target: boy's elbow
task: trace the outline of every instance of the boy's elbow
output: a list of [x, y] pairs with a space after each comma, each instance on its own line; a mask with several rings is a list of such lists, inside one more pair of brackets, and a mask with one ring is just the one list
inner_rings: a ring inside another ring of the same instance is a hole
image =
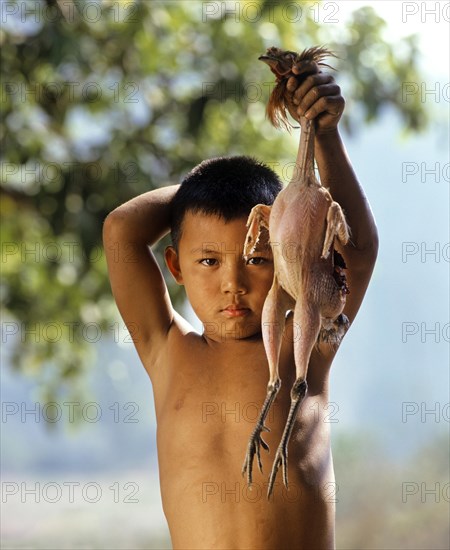
[[379, 238], [377, 229], [374, 227], [372, 233], [371, 231], [370, 237], [366, 239], [363, 245], [358, 247], [358, 255], [360, 262], [364, 265], [366, 269], [371, 269], [375, 264], [377, 259], [379, 247]]
[[369, 258], [373, 260], [374, 263], [377, 258], [379, 246], [379, 239], [378, 232], [376, 226], [374, 227], [369, 240], [363, 250], [365, 254]]
[[114, 226], [116, 225], [117, 217], [115, 214], [116, 210], [113, 210], [106, 216], [103, 222], [103, 226], [102, 230], [103, 234], [103, 238], [109, 234]]
[[372, 230], [366, 233], [363, 241], [360, 239], [354, 241], [351, 246], [347, 248], [348, 258], [351, 262], [353, 271], [368, 272], [372, 271], [377, 259], [379, 246], [379, 236], [375, 225]]
[[104, 242], [110, 240], [111, 236], [119, 231], [124, 228], [125, 222], [125, 216], [123, 212], [119, 207], [109, 213], [104, 220], [103, 224], [102, 233]]
[[377, 259], [379, 247], [379, 236], [377, 227], [375, 223], [376, 222], [373, 223], [372, 236], [370, 246], [372, 257], [373, 255], [373, 262]]
[[364, 255], [368, 258], [372, 258], [375, 262], [378, 254], [379, 244], [379, 236], [376, 223], [372, 215], [365, 224], [365, 228], [360, 230], [354, 237], [353, 245], [360, 255]]
[[124, 221], [126, 217], [124, 209], [122, 205], [116, 208], [109, 213], [106, 217], [104, 221], [104, 225], [108, 224], [109, 225], [115, 225], [119, 223]]
[[374, 261], [377, 259], [379, 247], [379, 238], [377, 230], [375, 230], [374, 240], [373, 245], [373, 249]]

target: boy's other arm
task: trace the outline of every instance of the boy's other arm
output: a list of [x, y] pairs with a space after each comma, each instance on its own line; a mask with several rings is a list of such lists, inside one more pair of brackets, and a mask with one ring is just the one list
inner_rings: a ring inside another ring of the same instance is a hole
[[120, 313], [130, 333], [141, 360], [148, 371], [149, 365], [154, 364], [166, 340], [168, 331], [174, 318], [174, 312], [163, 276], [150, 247], [166, 234], [170, 228], [170, 202], [180, 185], [173, 185], [148, 192], [138, 196], [115, 209], [106, 217], [103, 228], [103, 240], [112, 291]]
[[337, 241], [336, 248], [344, 257], [347, 266], [346, 275], [350, 292], [347, 296], [344, 312], [352, 323], [359, 309], [368, 286], [374, 267], [378, 250], [378, 235], [375, 221], [370, 206], [362, 188], [354, 172], [337, 129], [335, 131], [317, 135], [315, 143], [315, 153], [322, 184], [329, 189], [333, 199], [343, 208], [351, 233], [350, 241], [344, 246]]

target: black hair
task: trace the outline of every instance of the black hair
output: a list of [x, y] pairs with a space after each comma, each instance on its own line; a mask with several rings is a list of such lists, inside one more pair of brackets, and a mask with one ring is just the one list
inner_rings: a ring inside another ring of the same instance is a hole
[[182, 224], [186, 212], [210, 214], [223, 218], [226, 222], [247, 216], [255, 205], [260, 204], [271, 205], [282, 188], [282, 184], [276, 173], [266, 165], [254, 158], [247, 156], [235, 156], [233, 157], [221, 157], [205, 160], [190, 171], [182, 181], [179, 189], [172, 200], [171, 207], [171, 235], [173, 247], [177, 250], [182, 231]]

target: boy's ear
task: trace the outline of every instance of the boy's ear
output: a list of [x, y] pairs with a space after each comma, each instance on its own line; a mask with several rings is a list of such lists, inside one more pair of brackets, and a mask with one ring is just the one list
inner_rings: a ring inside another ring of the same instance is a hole
[[166, 263], [168, 268], [172, 274], [178, 284], [184, 284], [179, 262], [179, 258], [177, 252], [173, 246], [166, 246], [164, 254]]

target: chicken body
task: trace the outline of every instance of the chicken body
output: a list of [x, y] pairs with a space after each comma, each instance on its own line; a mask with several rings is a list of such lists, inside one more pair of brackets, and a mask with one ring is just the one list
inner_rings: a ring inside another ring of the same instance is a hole
[[[264, 421], [280, 387], [281, 382], [278, 371], [278, 362], [287, 310], [293, 310], [296, 337], [293, 344], [296, 373], [296, 380], [291, 390], [291, 406], [282, 439], [278, 447], [269, 481], [268, 494], [270, 498], [278, 468], [282, 466], [284, 483], [287, 488], [287, 448], [298, 410], [307, 390], [306, 376], [311, 353], [319, 338], [337, 346], [348, 328], [348, 319], [342, 314], [348, 290], [342, 273], [343, 259], [333, 251], [335, 237], [345, 245], [349, 239], [349, 230], [341, 208], [316, 178], [314, 172], [314, 123], [301, 116], [300, 123], [302, 130], [294, 175], [288, 186], [280, 192], [272, 206], [258, 205], [253, 208], [248, 219], [248, 231], [244, 255], [249, 255], [256, 246], [262, 226], [268, 229], [274, 261], [274, 280], [265, 302], [262, 314], [262, 334], [269, 365], [270, 373], [267, 396], [257, 423], [249, 442], [243, 473], [247, 472], [248, 483], [252, 482], [252, 464], [256, 453], [261, 472], [260, 445], [268, 451], [268, 446], [261, 437], [261, 432], [267, 430]], [[326, 50], [313, 48], [300, 55], [290, 52], [286, 52], [297, 72], [288, 71], [283, 67], [283, 78], [278, 78], [278, 86], [283, 87], [289, 75], [316, 72]], [[285, 118], [285, 95], [275, 88], [268, 109], [268, 114], [275, 126]], [[279, 57], [284, 52], [272, 47], [268, 52], [275, 50]]]

